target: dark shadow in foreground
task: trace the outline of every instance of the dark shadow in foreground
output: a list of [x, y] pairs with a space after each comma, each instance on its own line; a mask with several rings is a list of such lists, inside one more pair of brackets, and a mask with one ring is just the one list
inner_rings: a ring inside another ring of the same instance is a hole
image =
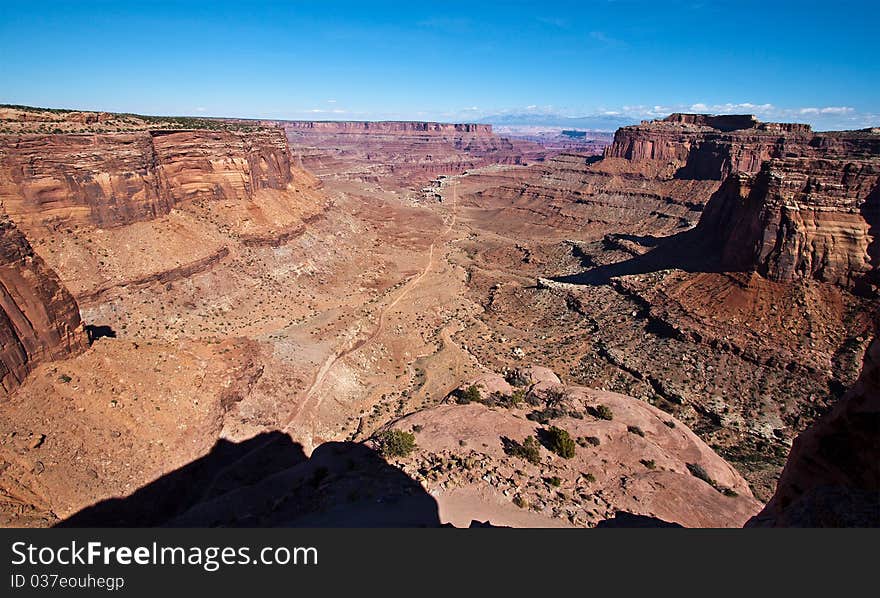
[[440, 527], [437, 503], [420, 485], [367, 446], [350, 442], [330, 442], [317, 447], [308, 459], [301, 446], [279, 431], [261, 434], [241, 443], [220, 440], [207, 455], [153, 481], [127, 497], [102, 501], [75, 514], [60, 523], [58, 527], [257, 527], [293, 526], [316, 527]]
[[658, 518], [621, 511], [618, 511], [613, 518], [605, 519], [597, 524], [596, 528], [682, 528], [682, 525], [672, 522], [668, 522]]

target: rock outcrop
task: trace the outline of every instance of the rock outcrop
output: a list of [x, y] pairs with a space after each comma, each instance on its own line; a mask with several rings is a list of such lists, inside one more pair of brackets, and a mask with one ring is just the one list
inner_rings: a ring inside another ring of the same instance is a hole
[[761, 512], [749, 521], [748, 527], [880, 527], [880, 338], [875, 338], [865, 356], [862, 374], [856, 383], [830, 413], [820, 419], [796, 439], [773, 497]]
[[18, 223], [53, 227], [72, 224], [91, 224], [106, 228], [154, 218], [166, 214], [181, 201], [196, 199], [245, 199], [258, 189], [284, 189], [292, 180], [290, 158], [283, 132], [277, 129], [256, 129], [246, 132], [219, 130], [166, 131], [162, 130], [113, 133], [40, 135], [0, 135], [0, 199], [7, 213]]
[[[418, 446], [411, 457], [399, 459], [404, 470], [424, 485], [438, 501], [441, 517], [459, 527], [474, 519], [498, 525], [521, 526], [597, 526], [622, 514], [641, 516], [657, 525], [672, 523], [688, 527], [740, 527], [760, 507], [742, 476], [678, 420], [645, 402], [619, 394], [560, 383], [553, 372], [545, 368], [521, 368], [508, 378], [519, 386], [512, 386], [498, 374], [485, 374], [463, 385], [462, 390], [474, 385], [480, 390], [479, 397], [461, 391], [449, 403], [415, 412], [391, 424], [394, 429], [413, 433]], [[567, 453], [554, 443], [554, 430], [563, 430], [570, 446]]]
[[4, 394], [18, 387], [37, 362], [73, 356], [88, 345], [76, 303], [55, 274], [33, 250], [21, 232], [6, 218], [0, 222], [0, 333], [0, 391]]
[[880, 223], [880, 156], [870, 160], [795, 158], [776, 159], [765, 162], [758, 174], [739, 173], [730, 177], [710, 201], [695, 233], [716, 244], [723, 270], [749, 270], [775, 281], [814, 279], [854, 289], [875, 278], [879, 262], [877, 236]]
[[880, 137], [867, 131], [852, 131], [832, 133], [814, 133], [809, 125], [792, 123], [764, 123], [749, 115], [730, 115], [674, 114], [666, 118], [619, 129], [612, 144], [605, 151], [606, 158], [618, 158], [667, 168], [668, 174], [676, 178], [721, 180], [732, 172], [758, 172], [766, 160], [793, 156], [816, 157], [875, 155], [880, 154]]

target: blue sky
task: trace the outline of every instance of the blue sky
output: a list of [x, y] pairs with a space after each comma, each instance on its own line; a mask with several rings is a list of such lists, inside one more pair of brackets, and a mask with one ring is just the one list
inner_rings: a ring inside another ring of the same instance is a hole
[[509, 114], [600, 115], [627, 120], [657, 117], [674, 110], [756, 113], [763, 118], [809, 122], [821, 128], [849, 128], [880, 125], [880, 61], [877, 41], [880, 1], [682, 0], [678, 1], [600, 0], [573, 2], [272, 2], [4, 2], [0, 3], [0, 102], [156, 114], [190, 114], [274, 118], [479, 120]]

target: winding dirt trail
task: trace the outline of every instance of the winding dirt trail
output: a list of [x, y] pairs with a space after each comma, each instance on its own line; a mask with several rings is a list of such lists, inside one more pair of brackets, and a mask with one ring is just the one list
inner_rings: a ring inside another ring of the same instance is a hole
[[318, 395], [317, 400], [313, 401], [316, 393], [336, 363], [359, 350], [376, 339], [384, 331], [385, 319], [386, 315], [404, 299], [430, 272], [434, 266], [434, 259], [435, 245], [452, 231], [457, 221], [457, 181], [451, 185], [452, 189], [452, 215], [446, 227], [435, 239], [428, 248], [428, 254], [425, 266], [419, 274], [408, 281], [394, 300], [380, 310], [377, 325], [369, 335], [357, 341], [349, 347], [330, 354], [316, 374], [312, 383], [307, 390], [301, 402], [282, 428], [286, 433], [297, 418], [309, 410], [314, 410], [319, 408], [323, 401], [323, 395]]

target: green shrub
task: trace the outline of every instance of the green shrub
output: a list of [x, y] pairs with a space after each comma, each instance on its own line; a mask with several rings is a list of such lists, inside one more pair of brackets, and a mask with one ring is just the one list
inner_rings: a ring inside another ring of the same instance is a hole
[[513, 499], [513, 504], [520, 508], [528, 508], [528, 502], [522, 497], [520, 495], [516, 495]]
[[652, 470], [655, 469], [656, 465], [654, 460], [641, 459], [640, 462], [641, 463], [647, 468]]
[[590, 408], [590, 413], [595, 417], [608, 421], [613, 420], [613, 412], [607, 405], [601, 404], [594, 407]]
[[63, 374], [57, 379], [61, 382], [66, 384], [72, 381], [72, 379], [69, 375]]
[[582, 473], [583, 478], [585, 479], [587, 483], [595, 483], [596, 479], [594, 475], [591, 473]]
[[628, 432], [637, 435], [641, 437], [645, 436], [644, 432], [642, 431], [640, 427], [632, 425], [628, 425], [627, 428]]
[[554, 476], [547, 479], [547, 483], [554, 487], [558, 487], [562, 485], [562, 480], [559, 476]]
[[540, 444], [534, 436], [529, 436], [521, 443], [508, 439], [503, 439], [505, 453], [509, 455], [521, 458], [531, 463], [536, 465], [540, 463]]
[[473, 402], [481, 402], [482, 398], [481, 393], [479, 389], [476, 385], [471, 385], [460, 394], [459, 398], [459, 402], [463, 404], [467, 404]]
[[413, 433], [393, 429], [380, 432], [375, 439], [379, 445], [380, 451], [384, 457], [407, 457], [416, 447], [415, 437]]
[[575, 443], [568, 432], [553, 425], [547, 432], [548, 447], [551, 451], [564, 458], [572, 458], [575, 454]]
[[687, 467], [690, 472], [693, 476], [706, 482], [714, 487], [716, 485], [715, 482], [701, 465], [694, 463], [686, 463]]

